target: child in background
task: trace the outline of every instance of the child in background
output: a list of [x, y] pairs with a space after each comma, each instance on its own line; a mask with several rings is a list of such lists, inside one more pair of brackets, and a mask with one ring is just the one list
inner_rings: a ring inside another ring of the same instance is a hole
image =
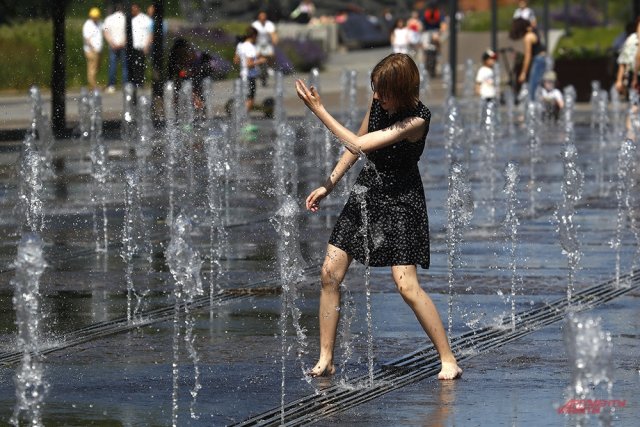
[[476, 77], [476, 93], [480, 96], [483, 101], [483, 105], [489, 102], [494, 102], [497, 94], [495, 82], [495, 77], [493, 68], [497, 59], [497, 55], [492, 49], [487, 49], [482, 55], [482, 61], [483, 65], [479, 68]]
[[398, 18], [395, 23], [395, 25], [390, 36], [390, 41], [392, 48], [393, 53], [403, 53], [408, 54], [410, 42], [409, 37], [410, 37], [409, 30], [406, 26], [404, 19]]
[[234, 63], [240, 65], [240, 78], [247, 83], [247, 90], [246, 105], [247, 111], [251, 111], [254, 107], [254, 102], [256, 91], [256, 79], [260, 73], [259, 65], [266, 63], [266, 58], [259, 56], [255, 44], [258, 32], [254, 27], [250, 26], [246, 31], [244, 41], [237, 45], [234, 57]]
[[519, 18], [524, 19], [530, 22], [531, 26], [535, 28], [537, 25], [537, 21], [535, 16], [535, 12], [529, 6], [527, 0], [520, 0], [518, 3], [518, 8], [514, 12], [512, 19], [515, 20]]
[[564, 99], [560, 90], [555, 87], [557, 77], [555, 71], [547, 71], [543, 76], [543, 82], [540, 94], [541, 94], [541, 100], [543, 104], [543, 120], [551, 120], [558, 121], [560, 110], [562, 110], [564, 106]]
[[406, 24], [409, 34], [409, 46], [410, 52], [412, 56], [417, 63], [422, 63], [423, 59], [421, 42], [421, 38], [423, 27], [422, 22], [420, 19], [418, 11], [413, 10]]

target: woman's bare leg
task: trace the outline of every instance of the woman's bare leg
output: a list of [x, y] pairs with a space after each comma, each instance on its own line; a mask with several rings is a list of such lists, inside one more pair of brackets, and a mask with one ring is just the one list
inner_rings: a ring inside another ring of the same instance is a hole
[[442, 322], [435, 306], [430, 298], [418, 283], [417, 272], [415, 265], [407, 265], [405, 266], [393, 266], [392, 271], [393, 277], [399, 292], [406, 303], [410, 306], [419, 322], [426, 333], [433, 343], [440, 357], [442, 368], [438, 375], [438, 379], [454, 379], [462, 376], [462, 370], [458, 366], [455, 358], [451, 350]]
[[319, 360], [309, 373], [310, 376], [332, 375], [335, 371], [335, 367], [333, 363], [333, 357], [336, 334], [339, 320], [340, 300], [340, 285], [353, 258], [342, 250], [330, 244], [329, 243], [321, 274], [321, 288], [319, 308], [320, 350]]

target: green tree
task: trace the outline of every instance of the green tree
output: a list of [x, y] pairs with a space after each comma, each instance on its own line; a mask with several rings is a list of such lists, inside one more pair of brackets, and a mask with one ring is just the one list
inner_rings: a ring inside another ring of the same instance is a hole
[[7, 24], [17, 21], [33, 18], [51, 18], [51, 8], [49, 0], [22, 0], [18, 1], [14, 0], [0, 0], [0, 25]]

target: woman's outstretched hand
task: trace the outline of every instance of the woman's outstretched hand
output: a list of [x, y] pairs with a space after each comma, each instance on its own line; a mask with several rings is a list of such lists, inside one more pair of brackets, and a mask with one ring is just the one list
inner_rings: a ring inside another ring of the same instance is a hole
[[320, 201], [326, 197], [329, 193], [329, 191], [324, 185], [312, 191], [309, 195], [306, 200], [306, 208], [312, 212], [318, 212], [319, 208]]
[[295, 83], [297, 93], [299, 97], [305, 104], [310, 110], [314, 112], [322, 106], [320, 96], [315, 87], [311, 86], [309, 89], [306, 85], [301, 79], [297, 79]]
[[521, 73], [520, 75], [519, 73], [518, 79], [518, 83], [524, 83], [526, 80], [526, 73]]

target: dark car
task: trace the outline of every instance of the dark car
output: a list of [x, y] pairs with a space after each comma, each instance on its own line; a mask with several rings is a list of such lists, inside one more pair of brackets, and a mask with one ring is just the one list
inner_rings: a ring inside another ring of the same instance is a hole
[[377, 17], [355, 12], [348, 12], [340, 16], [338, 28], [340, 43], [348, 49], [358, 49], [374, 47], [388, 46], [390, 43], [389, 33], [385, 26]]

